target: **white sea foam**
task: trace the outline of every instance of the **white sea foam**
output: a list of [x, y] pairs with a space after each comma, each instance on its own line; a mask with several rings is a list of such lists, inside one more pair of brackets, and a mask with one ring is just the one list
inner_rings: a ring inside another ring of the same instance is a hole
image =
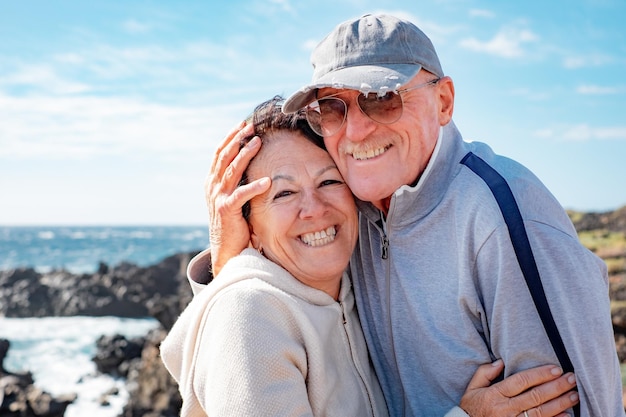
[[[96, 340], [103, 335], [121, 334], [129, 338], [146, 335], [150, 330], [157, 327], [158, 323], [152, 319], [127, 319], [115, 317], [54, 317], [17, 319], [0, 317], [0, 337], [10, 340], [11, 344], [8, 355], [4, 363], [6, 370], [14, 372], [31, 371], [36, 385], [55, 396], [75, 392], [79, 397], [66, 411], [65, 417], [80, 417], [88, 415], [92, 417], [113, 417], [119, 415], [128, 398], [124, 382], [105, 375], [97, 375], [96, 368], [91, 359], [96, 353]], [[109, 406], [100, 406], [100, 396], [117, 388], [118, 394], [107, 397]]]

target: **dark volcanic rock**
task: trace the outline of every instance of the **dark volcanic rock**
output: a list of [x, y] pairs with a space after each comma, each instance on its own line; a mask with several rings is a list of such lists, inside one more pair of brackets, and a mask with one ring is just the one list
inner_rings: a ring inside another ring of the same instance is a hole
[[110, 346], [105, 338], [101, 338], [98, 343], [97, 361], [99, 370], [114, 375], [123, 375], [127, 377], [126, 383], [130, 398], [120, 417], [178, 417], [182, 403], [177, 384], [166, 370], [159, 356], [159, 345], [165, 336], [167, 331], [161, 329], [151, 331], [145, 338], [140, 338], [130, 341], [121, 336], [110, 337]]
[[[123, 411], [123, 417], [143, 416], [148, 417], [178, 417], [182, 402], [177, 385], [160, 360], [158, 347], [161, 341], [192, 297], [192, 292], [186, 278], [187, 263], [197, 252], [173, 255], [154, 265], [143, 268], [129, 263], [123, 263], [112, 268], [102, 262], [94, 274], [73, 274], [62, 269], [42, 274], [31, 268], [0, 271], [0, 316], [19, 317], [74, 316], [78, 315], [127, 317], [132, 318], [155, 317], [163, 326], [146, 337], [129, 340], [119, 335], [101, 337], [97, 342], [97, 353], [93, 359], [99, 372], [126, 378], [130, 399]], [[10, 374], [3, 369], [0, 362], [0, 416], [14, 417], [47, 416], [62, 417], [66, 408], [77, 397], [73, 394], [56, 399], [34, 387], [31, 374]], [[10, 342], [0, 340], [0, 359], [4, 359]], [[101, 401], [105, 406], [109, 401], [105, 394]]]
[[3, 363], [10, 346], [10, 342], [4, 339], [0, 339], [0, 416], [7, 417], [63, 417], [66, 409], [76, 398], [75, 394], [69, 394], [55, 398], [35, 386], [31, 373], [11, 373], [5, 370]]
[[[198, 252], [178, 254], [164, 259], [157, 264], [143, 268], [129, 263], [124, 263], [112, 268], [102, 263], [95, 274], [75, 274], [62, 270], [41, 274], [30, 268], [0, 271], [0, 316], [18, 317], [75, 316], [111, 316], [135, 318], [155, 317], [163, 327], [145, 337], [129, 340], [119, 335], [101, 337], [97, 342], [97, 353], [93, 359], [99, 372], [126, 378], [130, 399], [123, 411], [123, 417], [178, 417], [182, 402], [177, 385], [160, 360], [158, 346], [179, 315], [192, 298], [192, 293], [186, 278], [187, 263]], [[54, 398], [34, 386], [31, 373], [10, 374], [0, 366], [0, 416], [15, 417], [43, 416], [48, 417], [63, 417], [66, 407], [76, 399], [75, 394], [60, 398]], [[0, 340], [0, 359], [4, 359], [9, 346], [9, 341]], [[109, 402], [106, 394], [101, 401], [105, 405]]]
[[73, 316], [112, 316], [136, 318], [153, 316], [169, 329], [181, 311], [191, 298], [191, 291], [186, 279], [186, 266], [195, 252], [173, 255], [156, 264], [145, 268], [124, 262], [113, 269], [102, 263], [95, 274], [75, 274], [62, 270], [41, 274], [30, 268], [16, 269], [0, 272], [0, 316], [18, 317]]
[[126, 377], [128, 373], [129, 363], [134, 360], [141, 358], [142, 351], [144, 343], [144, 339], [138, 338], [129, 340], [121, 335], [114, 335], [112, 336], [102, 336], [96, 341], [97, 352], [93, 359], [99, 372], [108, 374], [117, 377]]

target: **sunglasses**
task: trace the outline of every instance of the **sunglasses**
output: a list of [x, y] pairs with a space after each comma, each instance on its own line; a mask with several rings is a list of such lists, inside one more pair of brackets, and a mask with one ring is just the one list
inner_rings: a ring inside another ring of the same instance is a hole
[[[357, 98], [357, 104], [361, 112], [375, 122], [383, 124], [390, 124], [399, 120], [403, 112], [403, 102], [401, 94], [409, 91], [436, 84], [441, 78], [436, 78], [425, 83], [381, 95], [377, 93], [359, 94]], [[348, 106], [344, 100], [334, 95], [319, 98], [311, 103], [305, 108], [306, 118], [310, 126], [314, 132], [323, 137], [332, 135], [338, 132], [343, 125], [346, 119]]]

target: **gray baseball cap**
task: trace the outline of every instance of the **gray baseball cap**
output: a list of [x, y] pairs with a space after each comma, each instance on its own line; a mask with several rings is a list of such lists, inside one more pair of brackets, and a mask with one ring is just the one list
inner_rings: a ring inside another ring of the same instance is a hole
[[364, 93], [394, 91], [410, 81], [422, 68], [440, 77], [444, 76], [437, 54], [431, 41], [420, 29], [411, 22], [388, 15], [374, 15], [368, 14], [356, 19], [350, 20], [340, 24], [318, 44], [312, 53], [311, 60], [314, 70], [311, 83], [288, 97], [283, 106], [284, 113], [292, 113], [314, 101], [317, 89], [327, 87], [358, 90]]

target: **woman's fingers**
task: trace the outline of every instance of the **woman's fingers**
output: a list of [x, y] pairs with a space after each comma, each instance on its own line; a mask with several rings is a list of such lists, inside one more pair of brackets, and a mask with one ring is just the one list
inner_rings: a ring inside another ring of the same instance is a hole
[[263, 193], [269, 188], [270, 182], [268, 178], [263, 178], [240, 187], [241, 179], [248, 165], [260, 149], [261, 143], [259, 138], [255, 137], [240, 149], [240, 144], [243, 138], [248, 137], [254, 134], [253, 126], [242, 124], [231, 131], [218, 147], [214, 157], [211, 169], [205, 181], [205, 197], [209, 215], [210, 242], [213, 272], [214, 276], [218, 274], [221, 268], [229, 259], [238, 254], [249, 245], [249, 231], [247, 223], [242, 214], [242, 208], [245, 203], [255, 196]]
[[205, 183], [206, 193], [210, 190], [214, 190], [220, 193], [224, 192], [229, 193], [233, 191], [237, 186], [250, 161], [256, 154], [260, 148], [260, 138], [255, 138], [240, 149], [241, 140], [245, 137], [254, 134], [252, 126], [246, 126], [240, 130], [233, 131], [218, 148], [215, 155], [211, 170]]
[[258, 195], [262, 194], [267, 191], [271, 183], [270, 177], [264, 177], [257, 180], [253, 181], [248, 184], [238, 187], [231, 195], [235, 208], [236, 206], [239, 211], [245, 203]]
[[246, 123], [244, 121], [231, 130], [218, 146], [214, 154], [210, 171], [221, 176], [225, 167], [229, 165], [238, 152], [241, 140], [245, 136], [245, 132], [249, 132], [246, 134], [253, 134], [253, 126], [244, 124]]

